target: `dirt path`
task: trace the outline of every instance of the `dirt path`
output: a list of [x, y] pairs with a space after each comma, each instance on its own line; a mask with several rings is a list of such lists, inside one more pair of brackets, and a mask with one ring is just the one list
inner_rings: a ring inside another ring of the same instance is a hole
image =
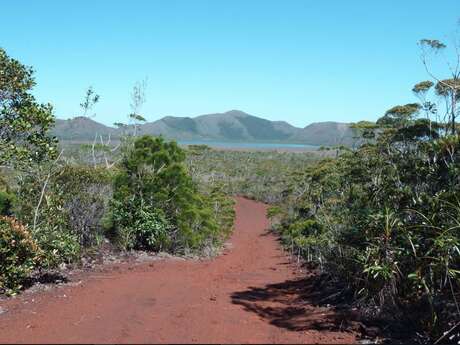
[[86, 274], [81, 285], [53, 289], [49, 291], [24, 295], [0, 304], [7, 312], [0, 315], [0, 343], [158, 343], [340, 343], [355, 342], [355, 337], [350, 333], [339, 332], [337, 325], [341, 322], [332, 310], [312, 306], [305, 291], [305, 280], [298, 276], [273, 235], [267, 233], [268, 222], [265, 216], [266, 206], [238, 197], [236, 209], [236, 226], [234, 234], [230, 241], [232, 247], [218, 258], [207, 261], [191, 261], [167, 260], [135, 265], [118, 265], [103, 272]]

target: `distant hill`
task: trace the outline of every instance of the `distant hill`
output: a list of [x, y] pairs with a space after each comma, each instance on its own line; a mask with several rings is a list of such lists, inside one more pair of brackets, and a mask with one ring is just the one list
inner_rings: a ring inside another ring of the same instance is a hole
[[110, 135], [114, 136], [119, 137], [119, 130], [115, 128], [109, 127], [95, 121], [90, 118], [81, 116], [66, 120], [57, 119], [54, 127], [51, 133], [61, 140], [68, 140], [85, 141], [94, 140], [95, 135], [96, 133], [104, 136]]
[[[209, 114], [196, 117], [180, 117], [166, 116], [159, 120], [143, 124], [140, 128], [140, 134], [162, 135], [168, 139], [185, 140], [204, 140], [259, 142], [294, 143], [301, 143], [313, 145], [351, 145], [353, 141], [353, 133], [348, 124], [333, 122], [326, 122], [314, 123], [303, 128], [295, 127], [283, 121], [271, 121], [236, 110], [232, 110], [224, 113]], [[61, 140], [84, 141], [93, 140], [96, 133], [105, 136], [109, 135], [114, 139], [119, 138], [122, 134], [121, 130], [101, 124], [89, 118], [83, 117], [78, 117], [68, 120], [57, 120], [52, 133]]]
[[331, 122], [319, 122], [317, 123], [313, 123], [307, 126], [301, 130], [298, 136], [299, 137], [295, 136], [291, 139], [297, 140], [304, 141], [326, 146], [343, 145], [351, 146], [355, 140], [353, 138], [354, 134], [353, 130], [348, 126], [350, 125], [345, 123]]

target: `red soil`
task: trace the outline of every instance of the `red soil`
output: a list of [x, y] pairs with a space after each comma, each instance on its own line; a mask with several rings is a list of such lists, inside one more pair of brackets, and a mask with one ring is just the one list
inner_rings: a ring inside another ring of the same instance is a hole
[[0, 343], [213, 343], [351, 343], [356, 341], [354, 334], [339, 331], [342, 320], [332, 309], [314, 306], [305, 289], [305, 279], [298, 275], [273, 235], [267, 232], [266, 205], [238, 197], [236, 208], [236, 221], [234, 234], [230, 240], [231, 248], [215, 259], [202, 261], [163, 260], [135, 265], [123, 264], [105, 268], [103, 273], [90, 272], [83, 276], [83, 284], [52, 289], [48, 291], [27, 294], [0, 303], [7, 312], [0, 315]]

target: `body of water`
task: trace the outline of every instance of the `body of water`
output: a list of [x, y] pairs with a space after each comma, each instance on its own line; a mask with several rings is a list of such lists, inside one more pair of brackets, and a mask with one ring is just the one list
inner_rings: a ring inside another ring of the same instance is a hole
[[264, 150], [276, 149], [293, 150], [317, 150], [319, 146], [303, 144], [279, 143], [253, 142], [234, 142], [212, 141], [188, 140], [180, 140], [177, 142], [181, 145], [207, 145], [214, 148], [229, 149], [241, 149]]

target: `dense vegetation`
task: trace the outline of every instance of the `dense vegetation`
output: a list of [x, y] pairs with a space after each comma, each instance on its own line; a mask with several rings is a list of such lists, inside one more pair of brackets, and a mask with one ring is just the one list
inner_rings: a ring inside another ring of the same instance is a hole
[[[343, 294], [351, 297], [355, 304], [374, 316], [404, 322], [403, 327], [426, 340], [460, 341], [460, 131], [457, 123], [460, 99], [460, 70], [450, 67], [451, 75], [446, 79], [434, 77], [427, 66], [427, 51], [439, 52], [447, 47], [437, 40], [421, 40], [422, 60], [433, 80], [419, 82], [412, 90], [420, 102], [391, 107], [377, 122], [361, 122], [353, 125], [353, 131], [359, 138], [351, 148], [324, 149], [315, 153], [255, 152], [215, 150], [203, 145], [193, 145], [184, 150], [174, 142], [149, 136], [137, 137], [140, 123], [145, 121], [139, 112], [143, 97], [141, 85], [135, 87], [132, 113], [128, 116], [135, 125], [117, 125], [125, 134], [120, 143], [113, 144], [101, 135], [91, 144], [68, 146], [59, 154], [58, 145], [48, 134], [54, 120], [51, 106], [38, 104], [29, 92], [34, 85], [33, 71], [0, 52], [0, 94], [0, 161], [2, 165], [0, 184], [0, 293], [15, 293], [32, 270], [52, 268], [65, 263], [78, 262], [82, 256], [99, 248], [105, 240], [121, 250], [166, 251], [179, 254], [213, 252], [230, 233], [233, 222], [233, 202], [229, 195], [242, 195], [273, 204], [269, 212], [274, 228], [292, 253], [317, 266], [327, 277], [343, 286]], [[100, 98], [90, 88], [82, 106], [84, 116]], [[167, 122], [175, 128], [190, 127], [190, 122], [169, 118]], [[257, 125], [254, 119], [237, 114], [243, 124]], [[237, 127], [227, 126], [227, 131], [241, 132]]]
[[[55, 122], [51, 106], [38, 104], [30, 93], [34, 85], [33, 70], [8, 56], [4, 50], [0, 50], [0, 161], [2, 163], [0, 185], [0, 293], [13, 294], [20, 290], [24, 281], [33, 271], [54, 268], [63, 264], [78, 263], [83, 256], [97, 252], [103, 243], [109, 242], [114, 250], [128, 250], [165, 251], [181, 254], [213, 254], [231, 231], [233, 224], [233, 201], [216, 187], [199, 186], [190, 176], [185, 165], [185, 151], [172, 142], [147, 136], [136, 138], [136, 123], [144, 120], [138, 111], [142, 102], [142, 88], [137, 85], [133, 94], [133, 110], [129, 117], [135, 124], [127, 127], [127, 133], [117, 145], [110, 145], [110, 140], [100, 136], [93, 144], [79, 146], [75, 151], [63, 149], [48, 132]], [[81, 106], [85, 116], [100, 99], [90, 87]]]
[[212, 245], [216, 241], [221, 241], [231, 227], [231, 221], [226, 224], [219, 224], [219, 217], [226, 213], [225, 207], [231, 206], [203, 193], [198, 193], [198, 188], [187, 172], [184, 164], [185, 152], [174, 142], [165, 142], [161, 137], [157, 138], [145, 136], [136, 140], [133, 146], [124, 157], [114, 181], [114, 195], [111, 202], [110, 223], [115, 236], [122, 239], [124, 247], [157, 250], [187, 251], [200, 248], [207, 242]]
[[280, 201], [288, 185], [287, 176], [297, 171], [303, 170], [307, 166], [319, 160], [322, 155], [330, 155], [330, 153], [301, 152], [297, 153], [289, 152], [278, 152], [270, 151], [264, 152], [256, 151], [252, 152], [244, 151], [215, 150], [203, 145], [195, 145], [188, 148], [187, 164], [190, 172], [194, 179], [202, 185], [209, 185], [222, 188], [229, 195], [241, 195], [268, 203], [274, 203]]
[[[354, 126], [365, 142], [356, 150], [342, 151], [337, 159], [326, 159], [291, 176], [290, 186], [278, 206], [272, 207], [269, 214], [275, 220], [275, 227], [292, 253], [318, 265], [320, 269], [332, 279], [344, 285], [344, 292], [351, 293], [357, 304], [374, 311], [376, 317], [386, 316], [403, 323], [403, 328], [412, 334], [422, 335], [426, 339], [456, 342], [460, 340], [460, 148], [459, 127], [456, 120], [460, 98], [460, 75], [457, 69], [450, 79], [440, 79], [418, 83], [412, 90], [421, 102], [397, 106], [390, 109], [376, 123], [362, 122]], [[420, 43], [424, 49], [444, 49], [444, 45], [437, 41], [425, 40]], [[434, 98], [448, 105], [443, 109], [428, 97], [434, 92]]]

